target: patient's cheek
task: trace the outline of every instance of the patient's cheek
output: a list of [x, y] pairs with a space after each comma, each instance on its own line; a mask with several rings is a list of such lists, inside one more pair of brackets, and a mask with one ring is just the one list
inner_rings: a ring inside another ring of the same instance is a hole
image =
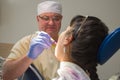
[[55, 48], [55, 55], [57, 58], [57, 53], [58, 47], [57, 45]]

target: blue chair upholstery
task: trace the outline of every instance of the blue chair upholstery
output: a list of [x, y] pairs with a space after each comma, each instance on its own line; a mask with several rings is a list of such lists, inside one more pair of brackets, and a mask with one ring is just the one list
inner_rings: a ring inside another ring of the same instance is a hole
[[33, 64], [31, 64], [24, 74], [20, 77], [19, 76], [18, 80], [44, 80], [44, 79], [40, 73], [38, 71]]
[[102, 44], [101, 44], [99, 49], [97, 59], [98, 57], [98, 62], [101, 66], [102, 65], [112, 57], [116, 52], [117, 51], [119, 50], [120, 46], [120, 27], [114, 30], [114, 31], [107, 35], [105, 39], [103, 40]]

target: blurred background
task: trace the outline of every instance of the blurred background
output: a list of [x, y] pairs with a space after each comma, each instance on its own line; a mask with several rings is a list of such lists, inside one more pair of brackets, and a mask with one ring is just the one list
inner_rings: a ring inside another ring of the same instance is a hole
[[[0, 45], [0, 56], [6, 57], [8, 55], [9, 51], [13, 45], [14, 44], [20, 39], [24, 36], [33, 33], [38, 30], [38, 27], [36, 19], [37, 11], [37, 4], [42, 1], [45, 1], [43, 0], [0, 0]], [[111, 32], [115, 29], [119, 27], [120, 27], [120, 0], [55, 0], [58, 1], [62, 4], [63, 8], [63, 18], [61, 30], [60, 32], [64, 30], [68, 26], [70, 21], [72, 17], [78, 14], [85, 15], [95, 16], [101, 19], [109, 28], [110, 29], [109, 32]], [[112, 56], [108, 62], [107, 62], [103, 65], [99, 65], [98, 68], [98, 73], [100, 80], [106, 80], [113, 75], [120, 72], [120, 50], [118, 50], [115, 55]]]

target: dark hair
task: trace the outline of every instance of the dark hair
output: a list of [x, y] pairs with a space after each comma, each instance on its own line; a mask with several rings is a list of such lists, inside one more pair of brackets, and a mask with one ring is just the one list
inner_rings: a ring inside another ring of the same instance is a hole
[[[97, 64], [97, 55], [99, 47], [104, 38], [108, 35], [108, 27], [99, 19], [97, 17], [89, 16], [88, 17], [84, 23], [83, 25], [82, 23], [82, 28], [81, 25], [82, 21], [86, 18], [85, 17], [80, 15], [75, 16], [72, 20], [71, 19], [70, 26], [74, 28], [73, 32], [73, 36], [74, 38], [71, 45], [72, 45], [71, 56], [73, 60], [73, 62], [77, 64], [82, 68], [83, 68], [84, 71], [88, 71], [90, 74], [90, 76], [91, 80], [99, 80], [97, 73], [97, 68], [96, 70]], [[79, 33], [76, 34], [79, 36], [75, 37], [76, 31], [77, 31], [79, 27], [81, 27], [81, 29]]]

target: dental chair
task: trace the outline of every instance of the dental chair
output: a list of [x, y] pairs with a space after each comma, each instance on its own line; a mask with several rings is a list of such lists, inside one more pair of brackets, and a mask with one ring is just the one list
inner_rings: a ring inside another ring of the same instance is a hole
[[120, 48], [120, 27], [116, 29], [112, 32], [105, 37], [107, 38], [105, 38], [100, 46], [98, 53], [97, 60], [98, 58], [98, 62], [101, 66], [102, 65], [108, 61]]
[[23, 75], [18, 78], [18, 80], [44, 80], [43, 76], [41, 75], [33, 64], [31, 64]]

